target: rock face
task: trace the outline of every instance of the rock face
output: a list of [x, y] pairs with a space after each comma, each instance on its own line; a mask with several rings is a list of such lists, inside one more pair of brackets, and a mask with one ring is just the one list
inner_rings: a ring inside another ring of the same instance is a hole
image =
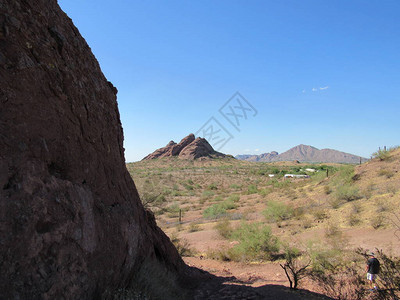
[[38, 0], [34, 2], [26, 1], [0, 1], [0, 251], [0, 299], [76, 299], [99, 298], [116, 289], [134, 285], [141, 288], [150, 287], [159, 277], [159, 288], [164, 296], [168, 296], [167, 280], [162, 280], [163, 275], [173, 279], [187, 275], [188, 270], [170, 241], [156, 225], [153, 215], [144, 210], [133, 182], [125, 166], [122, 129], [116, 99], [117, 90], [107, 81], [89, 47], [71, 21], [60, 9], [56, 0]]
[[[280, 161], [292, 161], [309, 162], [332, 163], [360, 163], [360, 157], [355, 155], [331, 149], [321, 149], [321, 150], [311, 146], [301, 144], [301, 145], [296, 146], [283, 153], [279, 154], [275, 150], [269, 153], [265, 153], [260, 155], [240, 155], [236, 156], [237, 159], [251, 161], [269, 162]], [[361, 158], [362, 163], [368, 160], [365, 158]]]
[[178, 145], [174, 141], [170, 141], [165, 147], [158, 149], [152, 153], [146, 156], [143, 160], [146, 160], [159, 158], [177, 156], [180, 158], [190, 159], [207, 158], [222, 158], [226, 156], [226, 155], [216, 151], [211, 146], [206, 139], [200, 137], [196, 138], [193, 134], [189, 134], [189, 135], [182, 139]]

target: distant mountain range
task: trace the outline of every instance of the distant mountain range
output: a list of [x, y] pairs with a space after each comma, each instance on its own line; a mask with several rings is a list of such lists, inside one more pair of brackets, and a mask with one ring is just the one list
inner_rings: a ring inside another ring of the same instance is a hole
[[[241, 160], [257, 162], [265, 162], [288, 161], [313, 162], [326, 163], [360, 163], [360, 156], [355, 155], [331, 149], [321, 149], [321, 150], [311, 146], [302, 144], [292, 148], [285, 152], [280, 154], [275, 151], [269, 153], [265, 153], [258, 155], [250, 155], [246, 154], [242, 155], [238, 155], [234, 158]], [[366, 161], [369, 159], [361, 157], [361, 163]]]

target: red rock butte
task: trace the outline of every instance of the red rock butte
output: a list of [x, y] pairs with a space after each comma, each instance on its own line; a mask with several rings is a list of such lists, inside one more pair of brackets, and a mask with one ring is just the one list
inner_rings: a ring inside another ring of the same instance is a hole
[[194, 134], [190, 134], [182, 139], [178, 144], [171, 140], [165, 147], [160, 148], [156, 150], [152, 153], [146, 156], [143, 160], [147, 160], [168, 157], [176, 157], [188, 159], [211, 158], [221, 158], [226, 157], [226, 155], [216, 151], [212, 147], [205, 138], [200, 138], [202, 137], [195, 138]]

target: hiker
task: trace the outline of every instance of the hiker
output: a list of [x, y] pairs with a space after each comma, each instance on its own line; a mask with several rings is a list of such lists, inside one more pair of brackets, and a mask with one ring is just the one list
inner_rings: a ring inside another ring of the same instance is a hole
[[371, 291], [376, 290], [377, 290], [377, 287], [375, 282], [377, 274], [379, 273], [380, 267], [380, 263], [378, 259], [376, 257], [375, 259], [375, 254], [372, 252], [371, 252], [368, 254], [370, 258], [368, 260], [366, 266], [367, 275], [367, 279], [369, 282]]

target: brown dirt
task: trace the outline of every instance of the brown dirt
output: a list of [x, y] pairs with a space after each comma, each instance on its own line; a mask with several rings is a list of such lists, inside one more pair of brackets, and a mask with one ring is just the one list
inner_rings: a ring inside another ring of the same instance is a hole
[[[330, 299], [329, 297], [302, 289], [295, 291], [288, 288], [287, 281], [283, 272], [278, 263], [267, 263], [251, 264], [231, 262], [224, 262], [203, 258], [187, 257], [183, 260], [190, 266], [199, 268], [213, 275], [209, 280], [205, 280], [193, 293], [193, 299], [290, 299]], [[311, 286], [306, 284], [308, 289]]]

